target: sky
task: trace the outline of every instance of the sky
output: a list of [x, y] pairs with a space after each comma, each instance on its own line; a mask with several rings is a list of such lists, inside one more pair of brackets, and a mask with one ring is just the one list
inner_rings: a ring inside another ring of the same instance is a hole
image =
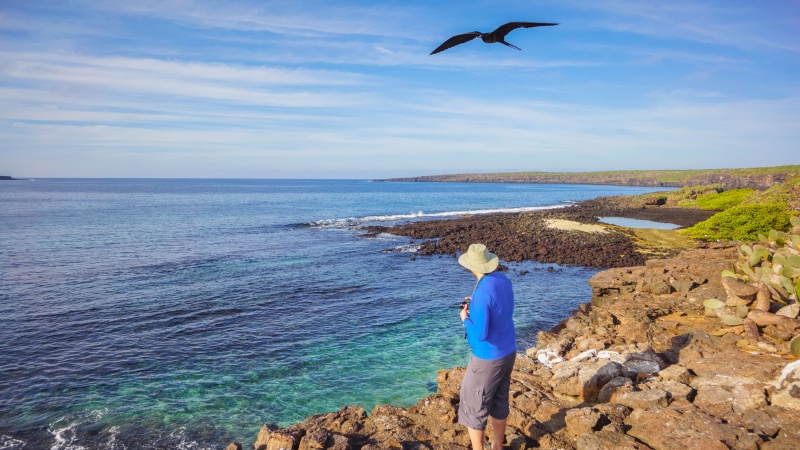
[[[760, 167], [800, 163], [800, 0], [695, 0], [355, 1], [145, 0], [114, 2], [103, 0], [0, 0], [0, 175], [26, 177], [285, 178], [383, 178], [455, 173]], [[429, 53], [452, 35], [473, 31], [488, 32], [509, 21], [557, 22], [557, 26], [513, 30], [506, 39], [521, 50], [475, 40], [434, 55]]]

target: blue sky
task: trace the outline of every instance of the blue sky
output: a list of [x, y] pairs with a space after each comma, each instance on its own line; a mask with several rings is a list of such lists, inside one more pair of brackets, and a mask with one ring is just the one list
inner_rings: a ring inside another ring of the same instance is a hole
[[[104, 0], [0, 0], [0, 175], [54, 177], [372, 178], [466, 172], [718, 168], [800, 164], [800, 2], [795, 0], [747, 1], [556, 0], [526, 1], [238, 1], [146, 0], [115, 2]], [[512, 31], [506, 39], [523, 50], [473, 41], [432, 56], [430, 52], [450, 36], [469, 31], [490, 31], [508, 21], [559, 22], [560, 26]]]

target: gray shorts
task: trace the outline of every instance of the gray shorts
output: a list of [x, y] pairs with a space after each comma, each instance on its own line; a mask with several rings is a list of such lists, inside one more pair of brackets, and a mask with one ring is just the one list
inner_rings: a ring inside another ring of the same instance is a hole
[[494, 360], [486, 360], [471, 356], [461, 387], [458, 414], [458, 423], [473, 429], [484, 430], [489, 416], [501, 420], [506, 419], [509, 414], [509, 391], [511, 375], [517, 354], [513, 351], [510, 355]]

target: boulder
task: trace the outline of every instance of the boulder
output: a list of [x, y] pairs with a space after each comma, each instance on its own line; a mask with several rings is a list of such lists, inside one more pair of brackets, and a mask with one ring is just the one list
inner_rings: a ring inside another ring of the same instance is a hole
[[668, 406], [670, 399], [666, 391], [658, 389], [641, 391], [624, 391], [617, 394], [614, 398], [614, 402], [635, 410], [649, 410]]
[[296, 450], [303, 433], [300, 430], [276, 429], [273, 425], [263, 425], [254, 444], [254, 450]]
[[330, 436], [329, 431], [323, 428], [312, 428], [306, 432], [305, 436], [300, 440], [299, 450], [322, 450], [327, 447]]
[[616, 396], [624, 392], [630, 392], [634, 390], [633, 382], [628, 377], [616, 377], [605, 384], [598, 394], [597, 401], [601, 403], [609, 403], [607, 402], [620, 403], [616, 400]]
[[622, 376], [626, 373], [625, 366], [616, 362], [597, 358], [593, 358], [587, 361], [568, 361], [555, 365], [553, 376], [548, 382], [555, 392], [564, 395], [572, 396], [585, 401], [593, 402], [597, 400], [597, 396], [604, 385], [613, 379]]

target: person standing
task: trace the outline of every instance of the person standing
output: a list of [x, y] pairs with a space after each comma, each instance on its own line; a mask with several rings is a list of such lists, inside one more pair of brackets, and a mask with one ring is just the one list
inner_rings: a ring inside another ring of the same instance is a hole
[[466, 297], [460, 313], [472, 352], [461, 387], [457, 422], [467, 427], [473, 450], [484, 450], [485, 429], [490, 416], [492, 421], [493, 433], [492, 450], [501, 450], [503, 445], [507, 418], [509, 414], [509, 393], [510, 381], [516, 355], [516, 334], [512, 316], [514, 311], [514, 296], [511, 281], [502, 273], [496, 271], [500, 261], [497, 256], [489, 252], [484, 244], [473, 244], [459, 258], [458, 263], [469, 270], [478, 279], [472, 297]]

